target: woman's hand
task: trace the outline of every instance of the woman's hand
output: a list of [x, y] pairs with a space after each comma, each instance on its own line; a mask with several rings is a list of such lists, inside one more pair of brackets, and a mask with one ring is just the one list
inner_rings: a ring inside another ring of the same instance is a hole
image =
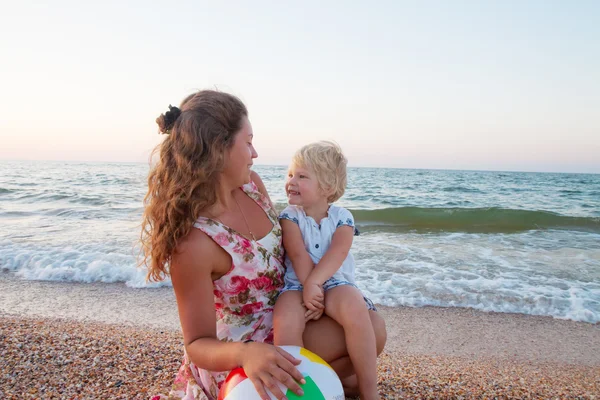
[[245, 345], [241, 360], [241, 366], [263, 400], [271, 400], [265, 389], [267, 389], [279, 400], [286, 398], [284, 393], [280, 389], [276, 382], [280, 382], [301, 397], [303, 392], [298, 383], [304, 384], [306, 382], [303, 375], [294, 367], [302, 362], [279, 347], [267, 344], [250, 342]]

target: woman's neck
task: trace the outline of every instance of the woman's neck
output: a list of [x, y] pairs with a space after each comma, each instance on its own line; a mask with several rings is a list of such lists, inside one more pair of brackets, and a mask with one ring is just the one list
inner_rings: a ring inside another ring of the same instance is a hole
[[239, 189], [236, 187], [232, 187], [228, 185], [220, 185], [218, 189], [216, 194], [217, 200], [215, 204], [210, 207], [207, 211], [214, 217], [218, 217], [229, 212], [234, 210], [237, 206], [236, 207], [235, 192]]
[[303, 209], [306, 215], [314, 219], [318, 224], [323, 218], [327, 217], [328, 213], [329, 205], [327, 201], [323, 200], [324, 201], [313, 204], [309, 206], [303, 206]]

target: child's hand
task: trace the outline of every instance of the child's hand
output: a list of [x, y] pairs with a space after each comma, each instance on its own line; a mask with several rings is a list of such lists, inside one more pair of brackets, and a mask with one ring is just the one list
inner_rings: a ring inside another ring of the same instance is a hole
[[306, 308], [310, 311], [324, 310], [324, 293], [321, 285], [314, 283], [306, 281], [303, 290], [303, 301]]
[[324, 310], [325, 309], [320, 309], [315, 311], [307, 310], [305, 314], [305, 323], [311, 320], [316, 320], [320, 319], [323, 314]]

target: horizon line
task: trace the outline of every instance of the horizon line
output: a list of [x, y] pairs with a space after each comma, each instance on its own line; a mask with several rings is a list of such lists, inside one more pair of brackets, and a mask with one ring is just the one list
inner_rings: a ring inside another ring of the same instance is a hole
[[[520, 170], [506, 170], [484, 169], [445, 168], [408, 167], [397, 167], [391, 166], [387, 167], [362, 165], [363, 166], [348, 166], [349, 169], [355, 168], [358, 169], [388, 169], [411, 170], [451, 171], [462, 172], [487, 172], [510, 173], [530, 173], [553, 174], [573, 174], [596, 175], [600, 175], [600, 172], [578, 172], [552, 171]], [[149, 162], [137, 161], [111, 161], [89, 160], [56, 160], [26, 159], [6, 159], [0, 158], [0, 162], [35, 162], [58, 163], [103, 164], [142, 164], [149, 165]], [[288, 167], [284, 164], [272, 164], [266, 163], [262, 164], [255, 164], [256, 167]]]

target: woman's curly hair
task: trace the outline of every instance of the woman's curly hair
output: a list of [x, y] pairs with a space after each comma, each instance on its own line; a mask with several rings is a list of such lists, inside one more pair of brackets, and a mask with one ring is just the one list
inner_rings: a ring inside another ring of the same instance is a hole
[[169, 263], [179, 240], [187, 235], [202, 211], [215, 204], [217, 193], [220, 173], [223, 169], [226, 152], [233, 145], [235, 134], [241, 129], [243, 118], [248, 116], [246, 106], [236, 97], [226, 93], [209, 90], [203, 90], [189, 96], [182, 102], [180, 108], [169, 106], [169, 110], [156, 119], [160, 133], [169, 134], [165, 139], [154, 151], [160, 153], [159, 161], [151, 168], [148, 179], [148, 191], [144, 200], [145, 208], [143, 216], [141, 238], [143, 262], [148, 268], [147, 280], [152, 281], [160, 281], [169, 275]]

